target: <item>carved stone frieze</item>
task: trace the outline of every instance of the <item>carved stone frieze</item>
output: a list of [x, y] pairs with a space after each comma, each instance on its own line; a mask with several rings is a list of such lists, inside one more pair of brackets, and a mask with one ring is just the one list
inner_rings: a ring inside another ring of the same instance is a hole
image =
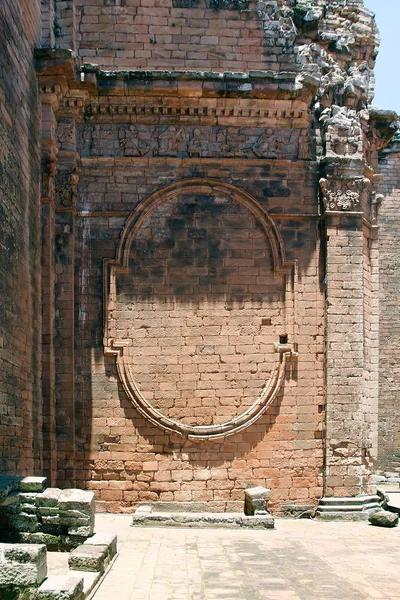
[[96, 156], [115, 157], [121, 156], [132, 157], [156, 157], [223, 158], [233, 158], [292, 159], [308, 160], [312, 157], [311, 140], [304, 134], [306, 130], [285, 128], [217, 127], [200, 127], [181, 125], [169, 125], [164, 126], [136, 124], [129, 125], [97, 124], [80, 125], [78, 146], [82, 157]]

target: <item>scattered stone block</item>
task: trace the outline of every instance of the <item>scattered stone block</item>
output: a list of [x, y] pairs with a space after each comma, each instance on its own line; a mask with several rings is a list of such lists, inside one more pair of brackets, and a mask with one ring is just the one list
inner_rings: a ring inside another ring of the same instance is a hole
[[47, 550], [45, 545], [15, 544], [0, 544], [0, 587], [12, 586], [17, 587], [27, 587], [41, 584], [47, 575]]
[[388, 511], [378, 511], [374, 513], [369, 517], [369, 522], [373, 525], [383, 527], [391, 528], [397, 526], [399, 521], [399, 515], [395, 513]]
[[68, 490], [63, 490], [59, 498], [60, 522], [68, 528], [68, 533], [71, 535], [83, 536], [87, 537], [94, 534], [95, 506], [94, 493], [76, 489], [70, 489]]
[[246, 488], [245, 491], [245, 499], [244, 512], [246, 516], [263, 515], [268, 514], [267, 506], [270, 495], [270, 489], [262, 487]]
[[26, 477], [21, 479], [19, 483], [19, 490], [22, 492], [34, 492], [38, 493], [43, 492], [47, 485], [47, 477]]
[[107, 545], [96, 546], [92, 545], [81, 545], [70, 553], [68, 564], [71, 569], [82, 571], [95, 571], [104, 572], [104, 563], [108, 554], [108, 549]]
[[57, 488], [47, 488], [43, 493], [37, 494], [35, 499], [37, 507], [58, 508], [58, 505], [61, 494], [61, 489]]
[[85, 541], [83, 545], [94, 546], [107, 546], [108, 557], [110, 560], [116, 555], [117, 551], [117, 536], [113, 534], [109, 533], [96, 533], [95, 535]]
[[65, 576], [51, 576], [41, 585], [37, 591], [35, 600], [84, 600], [83, 585], [83, 578], [67, 575]]

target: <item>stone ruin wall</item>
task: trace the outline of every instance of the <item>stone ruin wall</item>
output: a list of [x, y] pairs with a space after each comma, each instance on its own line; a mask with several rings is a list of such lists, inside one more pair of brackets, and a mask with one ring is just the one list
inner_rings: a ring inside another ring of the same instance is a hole
[[[328, 156], [320, 195], [341, 199], [340, 178], [370, 186], [374, 176], [361, 172], [361, 151], [376, 170], [375, 145], [361, 106], [373, 93], [374, 32], [370, 15], [358, 0], [341, 1], [340, 17], [331, 7], [321, 22], [321, 2], [315, 1], [311, 17], [304, 6], [297, 15], [297, 40], [286, 9], [295, 2], [195, 2], [175, 0], [143, 7], [130, 0], [113, 0], [53, 2], [42, 0], [42, 45], [76, 49], [84, 61], [97, 63], [103, 69], [176, 69], [227, 71], [293, 71], [294, 78], [256, 82], [257, 72], [242, 79], [163, 77], [106, 76], [92, 66], [77, 76], [63, 64], [67, 55], [49, 70], [38, 68], [42, 105], [42, 312], [39, 299], [38, 188], [38, 109], [30, 92], [31, 166], [21, 170], [20, 190], [9, 205], [10, 214], [30, 214], [24, 262], [4, 258], [11, 275], [7, 300], [13, 308], [14, 329], [3, 337], [5, 352], [12, 345], [3, 421], [6, 432], [2, 468], [12, 474], [25, 465], [28, 473], [44, 471], [53, 485], [85, 487], [94, 491], [101, 510], [131, 510], [138, 501], [242, 501], [244, 487], [265, 483], [272, 488], [271, 508], [280, 511], [285, 503], [314, 504], [323, 493], [347, 496], [370, 490], [368, 478], [377, 454], [377, 241], [371, 233], [376, 226], [365, 190], [350, 192], [362, 200], [362, 216], [329, 215], [321, 228], [317, 191], [320, 174], [315, 157]], [[248, 428], [224, 439], [190, 440], [156, 426], [133, 406], [127, 391], [134, 381], [154, 408], [190, 427], [217, 425], [235, 417], [259, 395], [272, 369], [275, 343], [287, 338], [294, 352], [279, 393], [264, 415]], [[18, 37], [19, 55], [29, 75], [32, 45], [39, 46], [39, 3], [29, 3], [31, 27], [37, 33]], [[250, 209], [255, 203], [268, 217], [269, 236], [276, 231], [289, 266], [284, 272], [273, 273], [273, 244]], [[132, 211], [149, 198], [155, 203], [141, 227], [130, 226]], [[306, 17], [321, 24], [323, 50], [311, 44], [309, 29], [299, 25]], [[27, 93], [28, 84], [9, 73], [5, 100], [17, 106], [17, 84]], [[20, 324], [29, 341], [29, 365], [23, 364], [15, 332]], [[108, 275], [121, 247], [126, 261], [126, 272]], [[315, 122], [309, 106], [319, 84], [320, 105]], [[29, 12], [22, 1], [6, 14], [27, 17]], [[349, 169], [335, 170], [335, 156], [344, 154]], [[28, 133], [14, 144], [26, 156]], [[21, 289], [33, 300], [23, 321], [18, 318], [27, 309]], [[186, 191], [171, 187], [182, 181], [193, 182]], [[358, 66], [348, 64], [347, 43]], [[133, 241], [128, 250], [122, 248], [125, 233]], [[114, 334], [102, 332], [104, 315]], [[156, 195], [162, 189], [175, 191], [169, 198]], [[120, 373], [135, 373], [126, 386]], [[323, 72], [318, 83], [314, 76], [315, 63]], [[106, 286], [115, 284], [115, 295], [107, 297]], [[327, 278], [324, 270], [325, 248], [329, 255]], [[25, 227], [20, 215], [13, 231]], [[12, 156], [11, 137], [9, 129], [6, 146]], [[362, 123], [363, 141], [354, 133]], [[325, 311], [326, 284], [331, 302]], [[43, 363], [43, 388], [38, 390]]]
[[398, 134], [393, 142], [382, 154], [380, 162], [380, 170], [383, 176], [382, 191], [384, 198], [380, 208], [380, 218], [381, 222], [380, 235], [380, 351], [379, 362], [380, 366], [379, 375], [379, 446], [380, 450], [378, 468], [383, 471], [398, 472], [400, 465], [400, 440], [399, 407], [400, 362], [399, 339], [400, 332], [399, 297], [399, 261], [400, 251], [399, 228], [400, 174], [400, 147]]
[[270, 19], [278, 3], [265, 3], [269, 7], [264, 11], [263, 3], [245, 0], [174, 0], [170, 2], [155, 0], [143, 3], [138, 0], [99, 0], [89, 3], [79, 0], [70, 9], [64, 8], [56, 13], [56, 44], [64, 48], [74, 47], [85, 62], [97, 64], [107, 70], [162, 69], [176, 69], [247, 72], [251, 70], [268, 69], [276, 71], [287, 66], [286, 56], [281, 52], [285, 42], [280, 39], [279, 31], [271, 26], [267, 41], [263, 33], [262, 22]]
[[41, 454], [42, 439], [41, 422], [41, 345], [40, 310], [41, 296], [40, 267], [41, 254], [39, 213], [40, 153], [39, 145], [40, 117], [37, 84], [32, 58], [33, 48], [40, 44], [40, 2], [4, 0], [0, 7], [0, 61], [1, 67], [0, 90], [0, 217], [2, 232], [0, 242], [0, 351], [1, 357], [0, 380], [0, 470], [13, 474], [28, 474], [42, 469]]

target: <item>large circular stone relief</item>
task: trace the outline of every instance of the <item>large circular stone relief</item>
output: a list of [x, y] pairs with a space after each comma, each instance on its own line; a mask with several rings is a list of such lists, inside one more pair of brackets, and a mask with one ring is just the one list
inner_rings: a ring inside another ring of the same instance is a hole
[[148, 202], [132, 216], [122, 239], [119, 259], [122, 264], [111, 268], [107, 315], [113, 334], [109, 344], [117, 357], [118, 372], [128, 396], [141, 413], [161, 428], [191, 437], [218, 437], [241, 430], [256, 420], [272, 400], [284, 379], [285, 356], [275, 344], [285, 332], [285, 274], [275, 272], [280, 256], [274, 233], [260, 208], [221, 187], [190, 185], [175, 189]]

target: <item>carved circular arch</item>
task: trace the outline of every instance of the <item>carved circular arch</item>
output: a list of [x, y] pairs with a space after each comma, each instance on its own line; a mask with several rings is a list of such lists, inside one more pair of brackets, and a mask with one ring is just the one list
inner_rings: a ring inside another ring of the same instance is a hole
[[182, 193], [219, 195], [239, 205], [249, 211], [264, 232], [271, 249], [274, 273], [279, 276], [290, 275], [294, 264], [286, 262], [283, 244], [278, 231], [273, 221], [257, 201], [249, 194], [229, 184], [209, 179], [188, 179], [159, 190], [141, 202], [128, 219], [118, 246], [116, 260], [106, 260], [104, 277], [105, 337], [104, 342], [106, 354], [115, 356], [119, 378], [131, 402], [141, 414], [155, 425], [167, 431], [193, 439], [217, 439], [236, 433], [248, 427], [259, 418], [276, 397], [284, 381], [286, 361], [292, 355], [292, 347], [287, 344], [275, 343], [275, 363], [269, 380], [253, 404], [226, 422], [209, 425], [190, 425], [179, 420], [171, 418], [155, 407], [145, 398], [134, 379], [129, 362], [123, 349], [128, 345], [125, 340], [118, 340], [117, 332], [115, 328], [115, 319], [110, 318], [110, 312], [115, 305], [116, 291], [116, 275], [128, 273], [130, 250], [134, 239], [144, 222], [155, 209], [164, 203]]

